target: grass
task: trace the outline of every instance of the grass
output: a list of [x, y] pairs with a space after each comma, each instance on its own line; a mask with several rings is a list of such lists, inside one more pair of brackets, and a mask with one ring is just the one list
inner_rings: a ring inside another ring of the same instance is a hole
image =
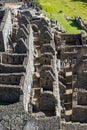
[[[76, 16], [80, 16], [85, 20], [83, 21], [87, 21], [87, 16], [86, 18], [87, 12], [87, 2], [84, 1], [86, 0], [39, 0], [40, 5], [42, 6], [45, 11], [46, 15], [50, 18], [54, 18], [52, 19], [57, 20], [60, 25], [69, 33], [80, 33], [82, 31], [80, 27], [78, 26], [74, 20], [75, 15]], [[70, 20], [68, 22], [65, 17], [65, 16], [69, 17]]]

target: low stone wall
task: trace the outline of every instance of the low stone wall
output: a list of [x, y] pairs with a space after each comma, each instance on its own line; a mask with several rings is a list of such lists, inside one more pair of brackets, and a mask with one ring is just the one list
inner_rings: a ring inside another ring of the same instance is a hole
[[[24, 108], [23, 110], [23, 106], [21, 102], [13, 104], [6, 106], [1, 106], [0, 109], [0, 124], [1, 124], [6, 128], [8, 128], [5, 130], [9, 129], [7, 130], [15, 130], [13, 129], [18, 130], [23, 130], [23, 129], [27, 122], [28, 121], [30, 120], [30, 117], [28, 113], [25, 113]], [[0, 130], [4, 130], [2, 129], [0, 129]]]
[[56, 116], [57, 117], [44, 117], [40, 118], [42, 117], [35, 119], [32, 115], [30, 122], [27, 122], [26, 127], [25, 125], [24, 130], [59, 130], [60, 128], [60, 118]]
[[61, 40], [65, 40], [67, 45], [67, 42], [69, 44], [73, 44], [71, 43], [77, 44], [74, 42], [78, 39], [80, 43], [81, 39], [81, 34], [70, 34], [62, 33], [61, 36]]
[[1, 57], [3, 65], [4, 64], [8, 64], [19, 65], [23, 64], [24, 58], [28, 55], [26, 54], [20, 54], [12, 53], [14, 54], [10, 53], [2, 53]]
[[87, 95], [87, 91], [86, 90], [84, 91], [79, 91], [77, 94], [77, 104], [80, 105], [87, 105], [87, 97], [86, 99]]
[[18, 73], [12, 73], [14, 74], [10, 73], [12, 74], [0, 74], [0, 84], [7, 84], [11, 85], [9, 84], [14, 85], [19, 85], [20, 84], [21, 76], [25, 76], [24, 75], [23, 73], [16, 74]]
[[83, 123], [80, 123], [76, 122], [78, 123], [66, 122], [68, 123], [63, 123], [62, 126], [62, 130], [87, 130], [87, 124]]
[[[5, 10], [5, 14], [2, 21], [0, 27], [1, 32], [2, 30], [3, 39], [2, 46], [4, 43], [4, 50], [6, 51], [7, 50], [8, 36], [12, 34], [12, 27], [11, 14], [10, 10]], [[2, 51], [3, 51], [3, 50], [2, 49]]]
[[10, 65], [0, 64], [0, 73], [17, 73], [26, 72], [26, 68], [22, 65]]
[[34, 63], [34, 51], [33, 38], [33, 34], [31, 26], [30, 27], [30, 31], [29, 44], [29, 54], [28, 61], [26, 69], [26, 74], [24, 84], [24, 88], [23, 86], [24, 90], [23, 88], [24, 96], [24, 100], [23, 98], [24, 102], [24, 107], [25, 111], [28, 111], [28, 105], [30, 101], [31, 91], [33, 90], [31, 90], [33, 83], [33, 77], [34, 65], [33, 61]]
[[83, 122], [87, 122], [87, 106], [83, 106], [77, 105], [77, 106], [73, 108], [72, 120], [76, 122], [78, 121]]
[[1, 108], [1, 104], [6, 104], [7, 105], [13, 103], [19, 102], [20, 98], [20, 96], [21, 92], [19, 91], [21, 91], [20, 88], [6, 88], [2, 86], [2, 89], [0, 85], [0, 93], [1, 91], [0, 96], [0, 106]]
[[75, 20], [81, 28], [87, 32], [87, 27], [86, 27], [84, 22], [82, 18], [78, 16], [75, 18]]
[[55, 113], [55, 107], [57, 103], [57, 100], [53, 93], [49, 91], [45, 92], [43, 92], [40, 96], [40, 110], [43, 111], [54, 111]]

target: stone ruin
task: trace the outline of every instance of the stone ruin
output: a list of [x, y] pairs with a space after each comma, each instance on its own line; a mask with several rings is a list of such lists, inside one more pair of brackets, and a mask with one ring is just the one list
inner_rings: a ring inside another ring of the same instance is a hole
[[18, 18], [12, 17], [10, 9], [5, 9], [2, 5], [2, 9], [0, 11], [0, 15], [1, 19], [0, 24], [0, 130], [61, 130], [86, 130], [87, 128], [87, 72], [87, 65], [86, 61], [87, 57], [87, 41], [85, 36], [83, 33], [77, 34], [71, 34], [63, 33], [63, 31], [59, 29], [60, 27], [51, 22], [49, 19], [42, 15], [39, 10], [39, 16], [35, 9], [30, 6], [30, 7], [21, 11]]
[[[64, 118], [67, 122], [72, 121], [74, 122], [87, 123], [87, 105], [86, 101], [87, 85], [87, 73], [86, 75], [87, 68], [86, 59], [87, 47], [86, 43], [87, 43], [85, 35], [83, 33], [79, 34], [59, 34], [57, 31], [55, 34], [55, 40], [57, 45], [58, 59], [60, 60], [60, 64], [59, 75], [58, 74], [59, 79], [60, 95], [61, 103], [62, 107], [62, 111], [61, 112], [62, 118]], [[68, 128], [67, 127], [68, 124], [66, 123], [65, 127], [62, 129], [69, 129], [69, 130], [76, 129], [76, 130], [78, 129], [80, 130], [81, 128], [84, 129], [85, 130], [87, 126], [84, 124], [84, 127], [82, 128], [81, 123], [81, 125], [77, 123], [78, 125], [78, 126], [71, 122], [70, 126], [71, 125], [75, 127], [73, 128], [69, 126]]]
[[75, 17], [75, 20], [80, 27], [87, 32], [87, 23], [85, 22], [84, 21], [80, 16], [76, 16], [78, 17]]

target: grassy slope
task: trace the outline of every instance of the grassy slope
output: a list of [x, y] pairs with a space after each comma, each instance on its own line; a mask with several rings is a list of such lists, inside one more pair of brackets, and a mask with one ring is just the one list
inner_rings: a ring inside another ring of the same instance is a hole
[[[81, 16], [86, 22], [87, 20], [87, 16], [86, 18], [87, 12], [87, 2], [81, 2], [85, 0], [39, 0], [40, 2], [40, 3], [46, 12], [46, 13], [49, 18], [53, 18], [59, 22], [65, 29], [66, 30], [70, 33], [77, 33], [81, 32], [81, 30], [79, 26], [77, 25], [73, 19], [74, 16]], [[66, 20], [64, 16], [67, 16], [71, 19], [68, 21]], [[62, 13], [59, 13], [60, 10], [62, 10]]]

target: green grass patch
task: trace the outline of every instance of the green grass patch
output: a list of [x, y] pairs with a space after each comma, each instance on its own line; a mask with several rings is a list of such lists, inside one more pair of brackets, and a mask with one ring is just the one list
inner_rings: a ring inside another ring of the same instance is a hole
[[[42, 6], [45, 11], [46, 15], [50, 18], [54, 18], [53, 19], [58, 21], [61, 26], [69, 33], [80, 33], [82, 31], [80, 27], [78, 26], [74, 20], [75, 15], [76, 16], [80, 16], [85, 20], [83, 21], [87, 21], [87, 16], [86, 18], [87, 12], [87, 2], [84, 1], [86, 0], [39, 0], [40, 5]], [[68, 22], [65, 17], [67, 17], [65, 16], [69, 17], [70, 20]]]

